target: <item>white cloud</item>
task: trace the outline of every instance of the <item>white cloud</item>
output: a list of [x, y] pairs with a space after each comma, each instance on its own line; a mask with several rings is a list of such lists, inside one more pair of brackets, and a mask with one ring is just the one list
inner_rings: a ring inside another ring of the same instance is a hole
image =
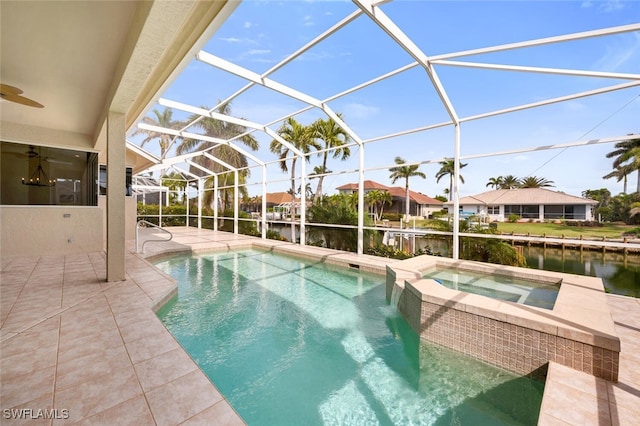
[[595, 67], [598, 69], [602, 69], [610, 71], [615, 71], [633, 58], [640, 56], [640, 34], [634, 33], [622, 35], [615, 40], [618, 42], [607, 45], [605, 54], [596, 62]]
[[246, 55], [263, 55], [271, 53], [271, 50], [269, 49], [252, 49], [248, 51], [247, 50]]
[[306, 26], [314, 26], [315, 24], [311, 15], [305, 15], [303, 19], [303, 25]]
[[625, 7], [624, 3], [620, 0], [611, 0], [601, 1], [595, 2], [591, 0], [586, 0], [581, 3], [581, 8], [588, 8], [596, 6], [598, 10], [605, 13], [609, 13], [617, 11], [622, 9]]
[[348, 120], [352, 118], [359, 118], [357, 119], [368, 118], [374, 116], [378, 114], [381, 109], [375, 106], [366, 105], [358, 103], [350, 103], [345, 105], [344, 110], [345, 119]]
[[251, 28], [255, 26], [255, 24], [254, 24], [249, 21], [245, 21], [243, 25], [243, 28], [247, 29]]
[[318, 61], [338, 57], [344, 57], [352, 55], [350, 52], [343, 52], [336, 54], [332, 52], [324, 51], [325, 50], [317, 52], [313, 51], [310, 52], [308, 51], [297, 57], [294, 61]]
[[623, 9], [624, 7], [623, 3], [619, 0], [611, 0], [606, 2], [603, 2], [602, 6], [601, 4], [599, 9], [607, 13]]
[[573, 101], [569, 101], [564, 103], [565, 108], [569, 110], [570, 111], [577, 111], [584, 110], [586, 107], [584, 103], [575, 100]]
[[225, 38], [220, 38], [221, 41], [224, 41], [230, 43], [238, 43], [242, 41], [242, 39], [234, 37], [223, 37]]

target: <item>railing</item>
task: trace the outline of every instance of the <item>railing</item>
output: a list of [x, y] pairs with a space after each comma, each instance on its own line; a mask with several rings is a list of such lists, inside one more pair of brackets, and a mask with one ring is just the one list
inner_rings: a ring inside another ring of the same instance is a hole
[[[151, 222], [144, 220], [139, 220], [136, 225], [135, 239], [136, 249], [136, 253], [144, 253], [144, 246], [149, 242], [164, 242], [171, 241], [174, 235], [169, 231]], [[141, 248], [139, 250], [139, 230], [141, 224], [152, 227], [156, 228], [170, 235], [168, 239], [150, 239], [144, 241]]]

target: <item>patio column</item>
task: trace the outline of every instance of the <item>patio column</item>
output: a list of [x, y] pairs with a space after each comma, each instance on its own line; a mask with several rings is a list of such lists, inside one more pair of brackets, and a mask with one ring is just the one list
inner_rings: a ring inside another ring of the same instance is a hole
[[106, 133], [107, 137], [107, 226], [107, 251], [106, 255], [107, 261], [107, 281], [111, 282], [125, 280], [125, 164], [126, 157], [125, 144], [125, 114], [109, 112], [106, 121], [107, 129]]

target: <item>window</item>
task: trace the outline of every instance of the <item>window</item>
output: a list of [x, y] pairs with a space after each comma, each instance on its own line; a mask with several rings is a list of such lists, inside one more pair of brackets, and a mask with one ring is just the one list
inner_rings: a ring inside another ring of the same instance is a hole
[[586, 205], [546, 205], [545, 208], [544, 217], [547, 219], [557, 219], [580, 220], [586, 220]]
[[97, 206], [97, 194], [95, 186], [97, 167], [97, 153], [6, 142], [0, 142], [0, 149], [0, 205], [64, 205]]
[[[99, 179], [98, 181], [99, 195], [107, 195], [107, 166], [101, 164], [99, 170]], [[132, 196], [132, 167], [126, 167], [125, 182], [125, 196]]]
[[488, 206], [487, 209], [487, 213], [491, 215], [498, 215], [500, 211], [500, 210], [499, 206]]
[[507, 216], [514, 214], [518, 215], [523, 218], [528, 218], [535, 219], [539, 218], [539, 205], [505, 205], [504, 209], [505, 209], [504, 213], [506, 217]]

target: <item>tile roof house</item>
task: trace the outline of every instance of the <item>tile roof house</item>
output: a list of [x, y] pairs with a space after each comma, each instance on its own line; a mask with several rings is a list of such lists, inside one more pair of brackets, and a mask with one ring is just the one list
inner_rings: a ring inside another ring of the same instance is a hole
[[[538, 221], [563, 219], [587, 221], [594, 220], [593, 209], [597, 202], [593, 200], [543, 188], [518, 188], [516, 189], [502, 189], [489, 191], [474, 195], [461, 198], [459, 202], [460, 209], [463, 214], [469, 215], [473, 214], [487, 217], [492, 221], [505, 221], [513, 213], [523, 219], [530, 219]], [[443, 203], [448, 209], [453, 209], [453, 201]]]
[[[384, 211], [394, 213], [404, 214], [405, 210], [405, 202], [406, 196], [404, 187], [390, 187], [371, 180], [364, 180], [364, 190], [365, 194], [374, 190], [386, 191], [390, 193], [392, 197], [392, 206], [385, 206]], [[443, 207], [443, 202], [416, 191], [409, 190], [410, 206], [410, 215], [417, 216], [427, 217], [435, 211], [440, 211]], [[349, 194], [358, 192], [358, 183], [349, 183], [336, 188], [339, 192]]]

